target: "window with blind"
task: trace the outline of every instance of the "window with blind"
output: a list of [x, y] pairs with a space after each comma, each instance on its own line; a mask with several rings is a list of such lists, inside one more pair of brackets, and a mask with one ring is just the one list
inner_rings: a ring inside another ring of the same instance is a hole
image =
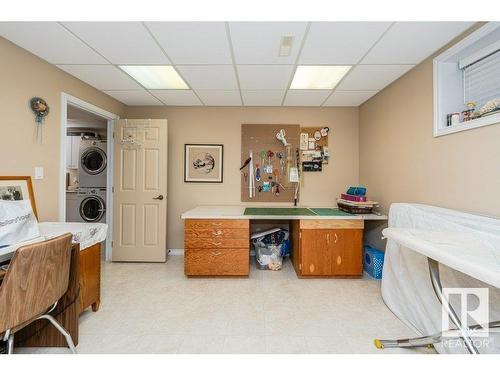
[[500, 98], [500, 49], [497, 50], [471, 63], [463, 68], [464, 92], [464, 104], [471, 102], [475, 102], [479, 108], [488, 101], [493, 99]]
[[488, 22], [471, 33], [444, 51], [433, 59], [433, 135], [437, 137], [490, 125], [500, 126], [500, 75], [500, 22]]

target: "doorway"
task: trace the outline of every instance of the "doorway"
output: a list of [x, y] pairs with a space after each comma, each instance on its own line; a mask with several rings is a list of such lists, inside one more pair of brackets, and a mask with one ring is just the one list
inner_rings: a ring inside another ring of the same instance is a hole
[[59, 221], [64, 222], [71, 222], [108, 223], [108, 239], [105, 244], [104, 258], [109, 262], [112, 258], [113, 198], [113, 145], [114, 125], [119, 116], [113, 114], [73, 96], [62, 93], [61, 100], [61, 141], [59, 207]]

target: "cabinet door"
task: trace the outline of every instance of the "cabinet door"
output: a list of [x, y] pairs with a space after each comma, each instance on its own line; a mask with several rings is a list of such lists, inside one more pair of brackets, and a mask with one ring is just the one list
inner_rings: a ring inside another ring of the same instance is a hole
[[326, 276], [331, 274], [331, 259], [330, 252], [327, 241], [329, 230], [319, 229], [303, 229], [301, 232], [301, 274], [305, 276], [321, 275]]
[[73, 168], [78, 168], [79, 164], [79, 153], [80, 143], [81, 139], [80, 136], [76, 136], [72, 137], [72, 162]]
[[329, 246], [331, 250], [332, 262], [332, 271], [333, 275], [362, 275], [362, 241], [363, 231], [359, 229], [343, 229], [341, 230], [330, 230], [329, 242]]
[[67, 168], [72, 168], [72, 136], [66, 136], [66, 164]]

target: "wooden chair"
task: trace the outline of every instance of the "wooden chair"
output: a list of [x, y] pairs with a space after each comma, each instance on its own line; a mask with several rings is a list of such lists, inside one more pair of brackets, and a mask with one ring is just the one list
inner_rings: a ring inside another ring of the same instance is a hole
[[18, 331], [32, 322], [39, 319], [47, 319], [65, 338], [68, 346], [72, 352], [76, 353], [72, 338], [69, 334], [50, 313], [56, 306], [59, 299], [64, 295], [68, 288], [71, 256], [72, 235], [68, 233], [50, 240], [21, 247], [14, 254], [7, 272], [0, 287], [0, 333], [3, 333], [3, 341], [7, 341], [7, 352], [12, 355], [14, 342], [14, 334]]

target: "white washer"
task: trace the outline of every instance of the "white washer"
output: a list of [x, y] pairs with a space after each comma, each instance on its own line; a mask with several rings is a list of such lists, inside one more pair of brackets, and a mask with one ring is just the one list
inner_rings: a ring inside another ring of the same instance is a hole
[[79, 187], [82, 188], [102, 188], [106, 187], [107, 159], [106, 151], [107, 147], [107, 140], [91, 139], [85, 139], [80, 142], [78, 171]]
[[106, 188], [80, 188], [78, 192], [78, 216], [80, 222], [95, 223], [106, 223]]

